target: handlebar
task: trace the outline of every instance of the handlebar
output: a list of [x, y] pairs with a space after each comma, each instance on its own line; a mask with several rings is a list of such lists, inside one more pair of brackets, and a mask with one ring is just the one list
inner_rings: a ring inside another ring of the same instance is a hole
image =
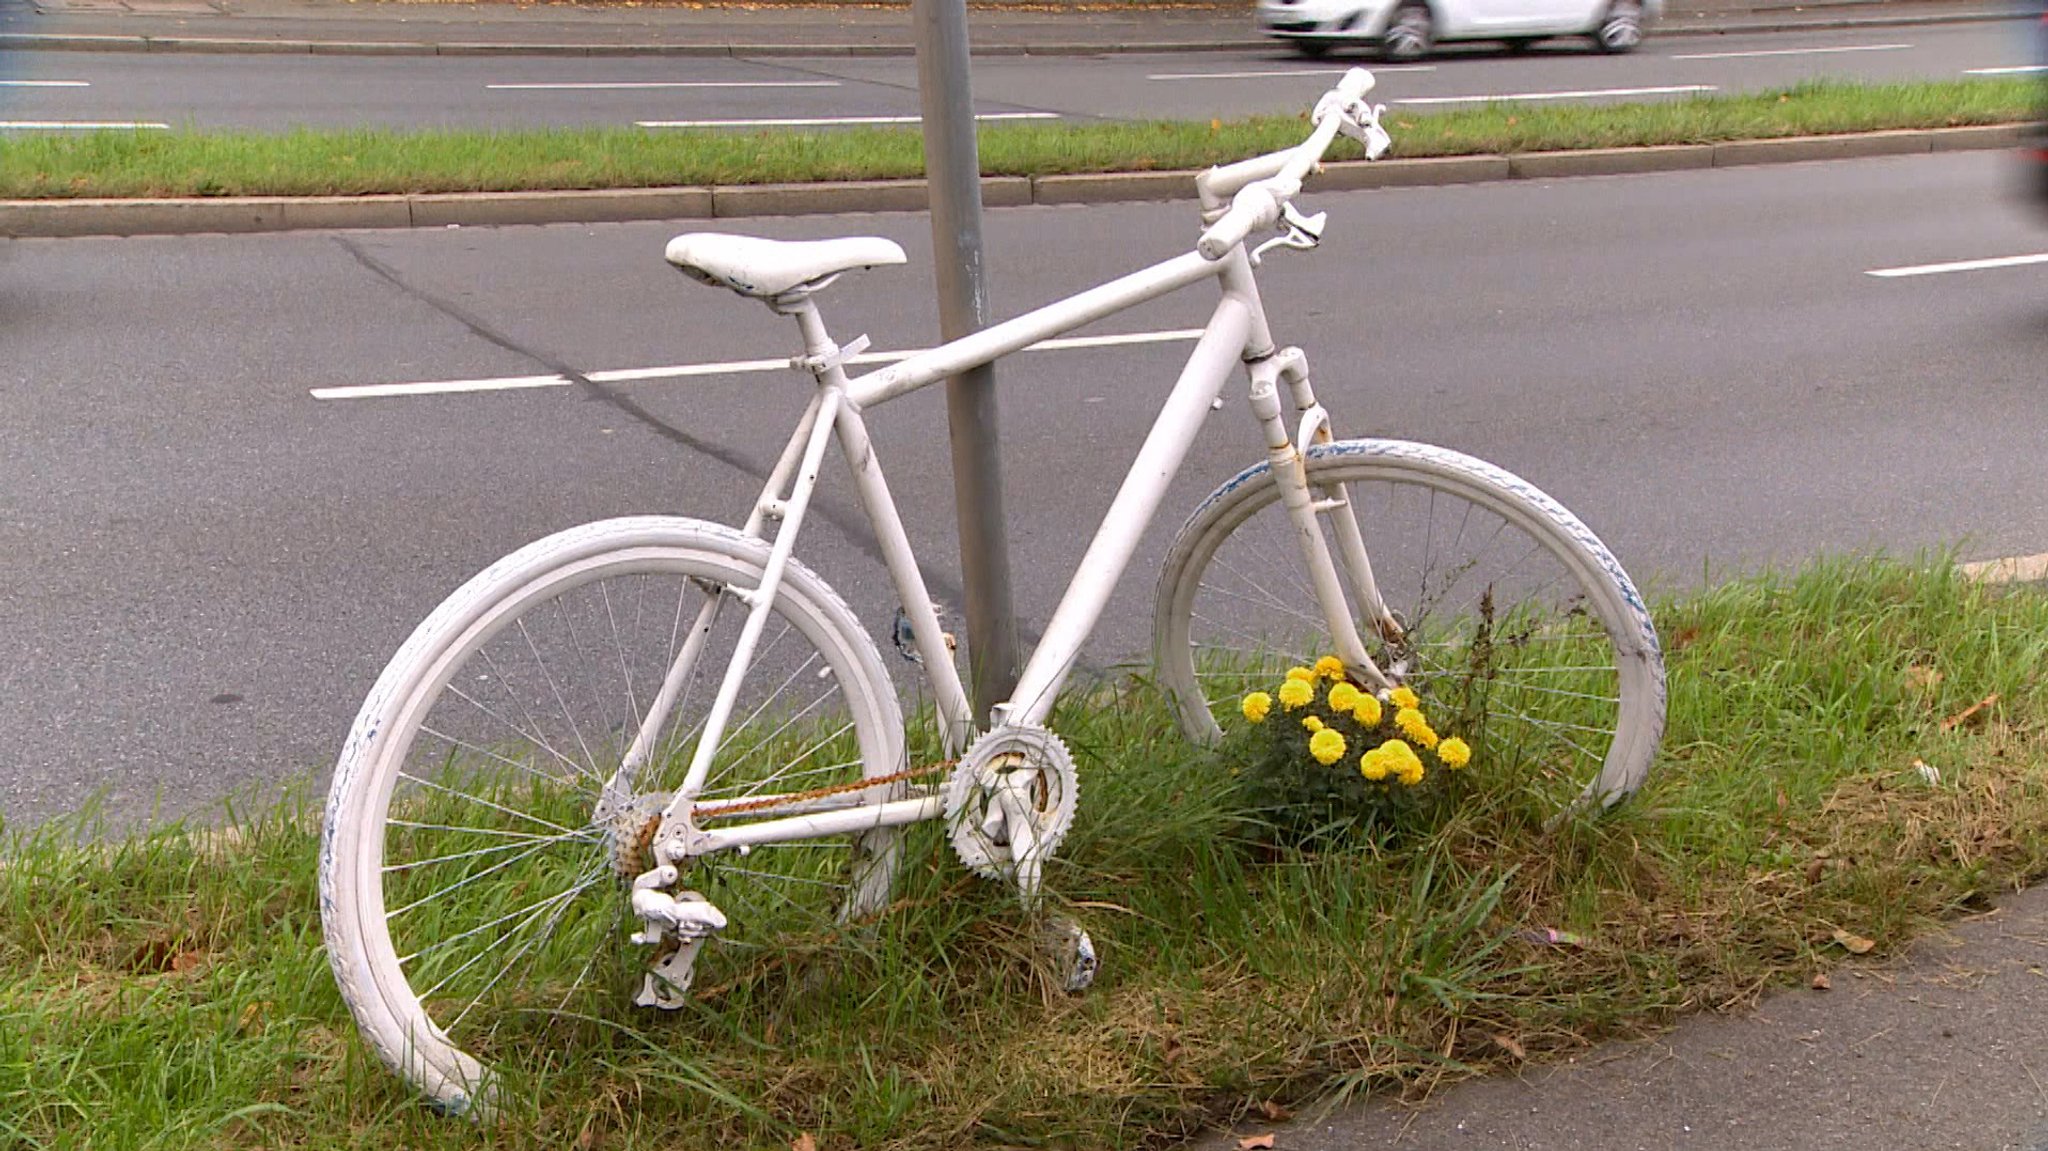
[[1237, 188], [1228, 208], [1207, 227], [1197, 245], [1198, 252], [1211, 262], [1222, 258], [1244, 241], [1253, 231], [1272, 226], [1301, 187], [1302, 180], [1315, 168], [1340, 131], [1366, 142], [1368, 158], [1376, 158], [1386, 148], [1386, 135], [1379, 125], [1380, 107], [1364, 105], [1363, 98], [1376, 83], [1369, 70], [1352, 68], [1318, 101], [1312, 115], [1316, 127], [1305, 141], [1296, 147], [1207, 172], [1201, 183], [1203, 190]]

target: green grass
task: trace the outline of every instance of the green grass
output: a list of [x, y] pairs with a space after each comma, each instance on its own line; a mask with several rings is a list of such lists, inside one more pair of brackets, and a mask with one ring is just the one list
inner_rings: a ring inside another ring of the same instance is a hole
[[[784, 1147], [806, 1132], [823, 1148], [1134, 1147], [1168, 1139], [1259, 1105], [1412, 1090], [1662, 1027], [1688, 1012], [1729, 1008], [1847, 961], [1835, 930], [1875, 939], [1880, 959], [1935, 924], [2048, 870], [2048, 589], [1972, 585], [1946, 566], [1867, 559], [1736, 581], [1657, 606], [1672, 675], [1665, 757], [1647, 787], [1615, 811], [1550, 827], [1527, 789], [1486, 786], [1429, 832], [1308, 853], [1276, 847], [1236, 810], [1229, 774], [1181, 743], [1149, 685], [1130, 680], [1069, 701], [1057, 723], [1082, 768], [1082, 814], [1048, 881], [1057, 904], [1090, 927], [1106, 965], [1089, 995], [1061, 995], [1036, 957], [1032, 924], [1004, 891], [966, 876], [928, 825], [918, 829], [896, 908], [873, 931], [820, 941], [748, 983], [715, 986], [679, 1015], [648, 1019], [616, 1007], [590, 1017], [534, 1021], [546, 1045], [511, 1074], [508, 1112], [488, 1129], [433, 1115], [364, 1051], [329, 979], [320, 946], [311, 819], [296, 806], [231, 819], [233, 830], [101, 841], [89, 815], [12, 843], [0, 875], [0, 1147]], [[1581, 942], [1546, 946], [1525, 933], [1550, 927]], [[1997, 701], [1951, 729], [1942, 722], [1996, 693]]]
[[[361, 129], [282, 133], [145, 132], [0, 138], [0, 198], [330, 195], [652, 187], [908, 178], [922, 175], [922, 140], [915, 130], [855, 130], [809, 133], [656, 132], [633, 129], [412, 132]], [[2019, 122], [2035, 115], [2038, 84], [2023, 77], [1889, 85], [1809, 82], [1783, 91], [1624, 105], [1496, 105], [1430, 114], [1393, 110], [1388, 118], [1397, 156], [1416, 157], [1725, 141], [1738, 139]], [[1264, 117], [1243, 121], [992, 125], [979, 132], [982, 169], [993, 176], [1197, 168], [1295, 144], [1304, 133], [1300, 117]]]

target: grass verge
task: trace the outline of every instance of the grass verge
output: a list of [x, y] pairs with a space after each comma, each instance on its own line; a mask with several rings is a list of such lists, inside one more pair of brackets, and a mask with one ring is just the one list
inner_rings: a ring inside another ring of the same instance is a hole
[[[922, 142], [916, 129], [754, 133], [586, 129], [485, 132], [403, 132], [363, 129], [281, 133], [109, 132], [86, 135], [0, 138], [0, 199], [377, 194], [658, 187], [911, 178], [923, 175]], [[2036, 115], [2037, 84], [2020, 77], [1889, 85], [1816, 82], [1759, 94], [1706, 96], [1656, 103], [1587, 106], [1502, 104], [1425, 114], [1395, 108], [1388, 117], [1397, 156], [1417, 157], [1618, 147], [2019, 122]], [[1197, 168], [1295, 144], [1303, 133], [1301, 117], [1264, 117], [1241, 121], [991, 125], [980, 129], [981, 167], [989, 175], [1032, 175]]]
[[915, 845], [902, 898], [874, 935], [825, 941], [782, 966], [780, 996], [707, 996], [675, 1016], [556, 1019], [540, 1030], [548, 1045], [513, 1077], [508, 1114], [487, 1130], [432, 1115], [365, 1053], [328, 976], [320, 944], [311, 823], [297, 806], [233, 819], [233, 834], [165, 832], [100, 844], [89, 816], [12, 842], [0, 882], [0, 1144], [20, 1147], [455, 1146], [556, 1147], [787, 1146], [808, 1134], [822, 1147], [1147, 1146], [1263, 1104], [1405, 1091], [1660, 1027], [1687, 1012], [1745, 1006], [1764, 990], [1849, 961], [1842, 939], [1889, 955], [1934, 924], [2048, 870], [2048, 590], [1965, 582], [1947, 566], [1864, 559], [1737, 581], [1660, 606], [1673, 686], [1665, 758], [1645, 789], [1615, 812], [1547, 827], [1524, 795], [1488, 790], [1429, 833], [1313, 853], [1274, 849], [1232, 808], [1228, 775], [1184, 746], [1149, 686], [1132, 681], [1060, 718], [1089, 797], [1049, 886], [1093, 932], [1107, 963], [1095, 991], [1074, 999], [1053, 991], [1010, 896], [968, 877], [932, 835]]

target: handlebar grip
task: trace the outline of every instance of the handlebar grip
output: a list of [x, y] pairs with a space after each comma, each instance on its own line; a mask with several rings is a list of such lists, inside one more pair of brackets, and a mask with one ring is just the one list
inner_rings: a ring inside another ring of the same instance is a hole
[[1362, 68], [1352, 68], [1346, 72], [1337, 85], [1336, 90], [1346, 100], [1357, 100], [1372, 90], [1376, 82], [1371, 72]]

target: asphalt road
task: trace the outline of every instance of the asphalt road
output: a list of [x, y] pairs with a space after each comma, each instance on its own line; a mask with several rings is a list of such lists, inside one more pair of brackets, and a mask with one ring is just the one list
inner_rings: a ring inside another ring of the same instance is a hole
[[[320, 774], [381, 663], [437, 600], [489, 560], [538, 535], [598, 516], [660, 510], [737, 520], [804, 398], [801, 378], [782, 371], [428, 397], [315, 400], [311, 389], [749, 360], [789, 352], [795, 333], [761, 307], [684, 280], [660, 260], [669, 225], [628, 225], [0, 243], [0, 588], [0, 814], [33, 823], [103, 793], [120, 819], [194, 810], [232, 789]], [[1879, 279], [1870, 270], [2048, 252], [2048, 234], [2005, 196], [2009, 156], [1965, 154], [1642, 176], [1307, 196], [1332, 219], [1322, 251], [1272, 258], [1263, 285], [1281, 338], [1304, 345], [1343, 430], [1440, 441], [1521, 472], [1582, 513], [1640, 578], [1665, 587], [1840, 549], [1960, 546], [1965, 558], [2048, 551], [2048, 492], [2037, 481], [2048, 444], [2048, 263]], [[998, 369], [1017, 581], [1027, 626], [1044, 620], [1187, 345], [1170, 343], [1016, 356]], [[994, 308], [1005, 316], [1182, 249], [1194, 233], [1185, 204], [991, 211], [987, 225]], [[823, 301], [840, 338], [871, 332], [878, 350], [921, 345], [933, 336], [928, 221], [919, 214], [743, 221], [734, 228], [789, 238], [872, 232], [903, 242], [912, 263], [840, 284]], [[959, 603], [942, 396], [935, 389], [871, 414], [879, 450], [941, 599]], [[893, 611], [842, 488], [827, 494], [800, 550], [879, 630]], [[1166, 503], [1171, 521], [1254, 455], [1253, 435], [1236, 398], [1214, 418]], [[1153, 573], [1175, 523], [1148, 534], [1091, 655], [1103, 662], [1144, 649]], [[1099, 326], [1105, 332], [1197, 327], [1210, 297], [1200, 288]]]
[[[483, 126], [682, 124], [718, 123], [745, 126], [792, 118], [829, 122], [868, 117], [914, 117], [918, 111], [915, 62], [907, 58], [776, 58], [369, 57], [21, 52], [0, 56], [0, 131], [9, 123], [153, 123], [175, 127], [281, 129], [294, 125]], [[1515, 58], [1488, 47], [1460, 48], [1421, 66], [1381, 67], [1380, 100], [1426, 108], [1493, 97], [1597, 92], [1593, 99], [1635, 99], [1776, 87], [1820, 76], [1876, 80], [1947, 78], [2031, 63], [2022, 20], [1984, 23], [1653, 39], [1636, 55], [1605, 58], [1572, 41], [1557, 41]], [[1067, 119], [1201, 118], [1299, 112], [1353, 61], [1340, 55], [1312, 65], [1280, 45], [1254, 51], [1096, 57], [984, 57], [972, 66], [979, 114]]]

